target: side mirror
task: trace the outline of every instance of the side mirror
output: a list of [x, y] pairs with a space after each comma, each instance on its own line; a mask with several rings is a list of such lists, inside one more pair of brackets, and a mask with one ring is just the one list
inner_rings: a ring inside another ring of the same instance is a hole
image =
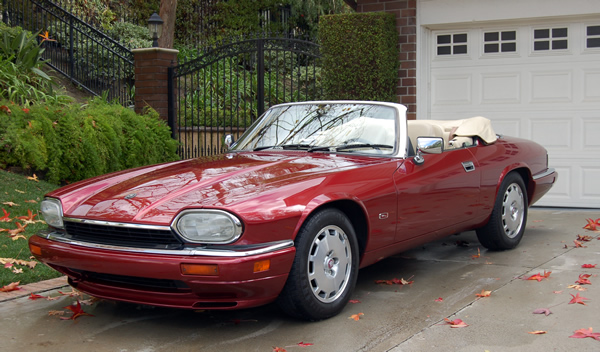
[[234, 142], [234, 140], [233, 135], [229, 134], [228, 134], [224, 136], [224, 143], [227, 147], [229, 150], [231, 147], [231, 146]]
[[428, 154], [439, 154], [443, 152], [443, 147], [444, 143], [442, 138], [434, 137], [417, 137], [417, 151], [416, 155], [413, 160], [415, 164], [419, 165], [423, 163], [424, 159], [422, 155], [423, 153]]

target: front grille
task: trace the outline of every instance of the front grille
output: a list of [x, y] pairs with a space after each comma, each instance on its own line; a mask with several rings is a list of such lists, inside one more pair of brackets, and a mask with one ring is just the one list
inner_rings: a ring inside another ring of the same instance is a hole
[[146, 228], [142, 226], [134, 227], [102, 225], [79, 222], [65, 221], [65, 229], [68, 237], [74, 240], [99, 244], [128, 247], [155, 249], [178, 249], [182, 248], [182, 243], [176, 235], [171, 230], [161, 230]]
[[168, 292], [183, 292], [191, 290], [184, 282], [176, 280], [161, 279], [157, 279], [140, 277], [116, 275], [69, 269], [78, 279], [85, 282], [86, 281], [113, 286], [135, 289]]

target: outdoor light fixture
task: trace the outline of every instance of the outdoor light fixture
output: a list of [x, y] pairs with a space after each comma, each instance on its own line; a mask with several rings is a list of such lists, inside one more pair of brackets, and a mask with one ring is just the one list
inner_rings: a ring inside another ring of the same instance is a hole
[[163, 22], [164, 22], [161, 18], [157, 13], [153, 13], [148, 21], [148, 26], [153, 42], [152, 47], [158, 47], [158, 40], [160, 37], [162, 33]]

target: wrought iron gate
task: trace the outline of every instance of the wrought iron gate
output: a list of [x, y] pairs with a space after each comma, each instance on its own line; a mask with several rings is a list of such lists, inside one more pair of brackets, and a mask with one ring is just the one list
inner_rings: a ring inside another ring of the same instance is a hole
[[169, 122], [174, 138], [181, 142], [179, 153], [183, 159], [219, 154], [227, 150], [223, 143], [223, 139], [226, 134], [232, 134], [236, 140], [269, 106], [285, 102], [312, 100], [320, 99], [322, 95], [319, 45], [306, 40], [290, 38], [264, 37], [237, 41], [206, 51], [198, 58], [169, 69]]

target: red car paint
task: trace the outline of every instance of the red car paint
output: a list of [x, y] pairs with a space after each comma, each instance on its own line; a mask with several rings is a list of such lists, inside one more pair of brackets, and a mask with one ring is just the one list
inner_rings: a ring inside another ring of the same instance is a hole
[[[259, 245], [293, 241], [305, 220], [318, 209], [329, 206], [343, 209], [352, 220], [361, 239], [360, 268], [389, 256], [440, 237], [480, 227], [488, 221], [501, 181], [507, 173], [516, 170], [524, 177], [530, 205], [548, 191], [556, 179], [556, 173], [548, 172], [546, 150], [535, 143], [517, 138], [502, 137], [489, 146], [479, 141], [476, 146], [423, 156], [426, 161], [419, 166], [399, 148], [398, 155], [376, 156], [353, 153], [341, 153], [271, 150], [234, 152], [210, 158], [188, 160], [140, 168], [97, 177], [61, 188], [46, 195], [60, 200], [65, 217], [118, 223], [169, 226], [183, 209], [222, 209], [235, 215], [243, 222], [243, 235], [232, 244], [208, 246], [212, 249], [250, 250]], [[234, 309], [262, 305], [275, 300], [284, 286], [296, 252], [292, 245], [267, 252], [241, 256], [178, 255], [176, 250], [169, 252], [138, 251], [65, 242], [41, 234], [30, 238], [30, 245], [41, 249], [38, 259], [68, 276], [70, 284], [82, 291], [98, 297], [160, 306], [205, 309]], [[215, 276], [183, 275], [180, 264], [217, 264], [220, 272]], [[253, 272], [254, 262], [271, 259], [269, 271]], [[148, 278], [167, 285], [153, 288], [151, 284], [137, 284]], [[466, 173], [461, 162], [472, 161], [476, 171]], [[203, 245], [189, 244], [189, 248], [203, 249]], [[399, 116], [399, 123], [406, 123], [405, 116]]]

